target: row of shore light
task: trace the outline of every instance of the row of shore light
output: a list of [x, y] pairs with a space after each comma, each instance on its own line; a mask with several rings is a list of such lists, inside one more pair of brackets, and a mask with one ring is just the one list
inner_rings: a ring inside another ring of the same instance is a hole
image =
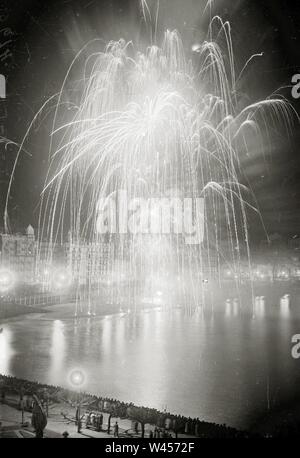
[[[43, 276], [47, 277], [47, 283], [53, 291], [62, 291], [68, 289], [72, 284], [72, 277], [68, 270], [64, 268], [60, 267], [54, 269], [45, 271]], [[16, 286], [18, 282], [17, 274], [8, 268], [0, 268], [0, 293], [7, 293], [13, 290]]]

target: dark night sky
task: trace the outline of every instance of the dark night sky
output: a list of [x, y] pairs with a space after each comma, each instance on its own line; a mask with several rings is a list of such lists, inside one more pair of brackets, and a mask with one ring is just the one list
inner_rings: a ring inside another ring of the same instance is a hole
[[[59, 89], [67, 69], [76, 52], [90, 39], [100, 37], [106, 41], [110, 39], [143, 40], [144, 33], [137, 0], [54, 0], [50, 1], [36, 0], [0, 0], [1, 10], [7, 2], [7, 15], [1, 17], [2, 33], [5, 26], [12, 30], [12, 42], [8, 45], [11, 55], [0, 63], [2, 67], [1, 72], [7, 76], [8, 83], [7, 96], [8, 118], [6, 122], [7, 136], [16, 142], [20, 141], [33, 115], [48, 97]], [[264, 98], [281, 86], [289, 85], [293, 74], [300, 73], [300, 20], [299, 1], [251, 0], [215, 0], [213, 11], [231, 23], [235, 55], [240, 69], [251, 54], [263, 52], [263, 57], [253, 61], [243, 78], [239, 90], [249, 97], [249, 102]], [[243, 173], [242, 181], [249, 181], [258, 201], [268, 232], [281, 232], [290, 236], [300, 233], [300, 158], [298, 150], [299, 128], [295, 125], [290, 140], [280, 132], [274, 133], [275, 140], [271, 151], [266, 151], [264, 157], [254, 155], [242, 161]], [[14, 182], [11, 205], [19, 219], [19, 224], [36, 223], [36, 208], [44, 179], [46, 167], [49, 122], [47, 118], [26, 144], [26, 149], [32, 156], [23, 155]], [[204, 0], [161, 0], [160, 28], [178, 28], [188, 49], [193, 42], [204, 38], [209, 21], [202, 14]], [[263, 235], [257, 219], [252, 219], [250, 230], [256, 239]], [[299, 112], [300, 100], [292, 100], [290, 89], [281, 90]], [[9, 147], [8, 154], [13, 157], [15, 148]], [[2, 35], [1, 42], [5, 41]]]

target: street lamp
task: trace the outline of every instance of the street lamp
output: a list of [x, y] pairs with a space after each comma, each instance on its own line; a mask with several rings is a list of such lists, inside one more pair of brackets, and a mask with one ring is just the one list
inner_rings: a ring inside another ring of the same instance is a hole
[[49, 393], [45, 387], [43, 394], [43, 398], [45, 403], [45, 408], [47, 419], [49, 415]]
[[20, 396], [19, 407], [21, 411], [21, 424], [23, 427], [24, 423], [24, 414], [25, 406], [24, 395], [24, 391], [22, 387], [20, 391]]
[[69, 376], [69, 380], [71, 384], [74, 388], [79, 389], [77, 396], [76, 416], [76, 420], [75, 424], [77, 424], [77, 432], [80, 433], [81, 431], [81, 398], [80, 387], [84, 384], [85, 380], [85, 375], [82, 370], [76, 369], [72, 371], [71, 372]]

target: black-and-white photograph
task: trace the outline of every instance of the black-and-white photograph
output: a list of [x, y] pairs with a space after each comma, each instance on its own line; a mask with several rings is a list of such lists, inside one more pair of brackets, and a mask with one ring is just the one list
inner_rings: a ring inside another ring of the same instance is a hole
[[300, 435], [300, 2], [295, 0], [0, 0], [0, 438], [100, 438], [107, 454], [180, 453], [193, 454], [201, 439], [293, 438]]

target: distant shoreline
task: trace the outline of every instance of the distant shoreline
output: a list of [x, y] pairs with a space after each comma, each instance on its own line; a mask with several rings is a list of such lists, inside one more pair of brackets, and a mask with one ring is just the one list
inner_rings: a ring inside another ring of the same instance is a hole
[[0, 324], [2, 321], [6, 321], [11, 318], [15, 318], [19, 316], [36, 313], [47, 313], [47, 310], [44, 309], [40, 307], [29, 306], [21, 305], [13, 303], [0, 303]]
[[[79, 313], [75, 317], [75, 311], [76, 303], [65, 298], [67, 300], [61, 303], [38, 305], [28, 305], [18, 304], [14, 302], [0, 302], [0, 325], [10, 319], [28, 315], [39, 314], [47, 314], [50, 319], [79, 319], [93, 317], [98, 317], [120, 313], [134, 310], [129, 306], [118, 304], [109, 304], [103, 301], [103, 298], [99, 297], [94, 303], [95, 314], [90, 314], [85, 311]], [[225, 281], [218, 291], [225, 296], [234, 297], [237, 292], [234, 287], [237, 286], [234, 282]], [[290, 281], [271, 283], [272, 290], [279, 291], [286, 290], [286, 287], [299, 290], [300, 284]], [[261, 291], [270, 283], [258, 281], [253, 283], [254, 294], [261, 294]], [[143, 310], [156, 309], [159, 305], [148, 303], [141, 303], [138, 310]], [[240, 285], [241, 288], [250, 288], [251, 285], [245, 283]], [[215, 292], [218, 292], [217, 284], [214, 283]]]

